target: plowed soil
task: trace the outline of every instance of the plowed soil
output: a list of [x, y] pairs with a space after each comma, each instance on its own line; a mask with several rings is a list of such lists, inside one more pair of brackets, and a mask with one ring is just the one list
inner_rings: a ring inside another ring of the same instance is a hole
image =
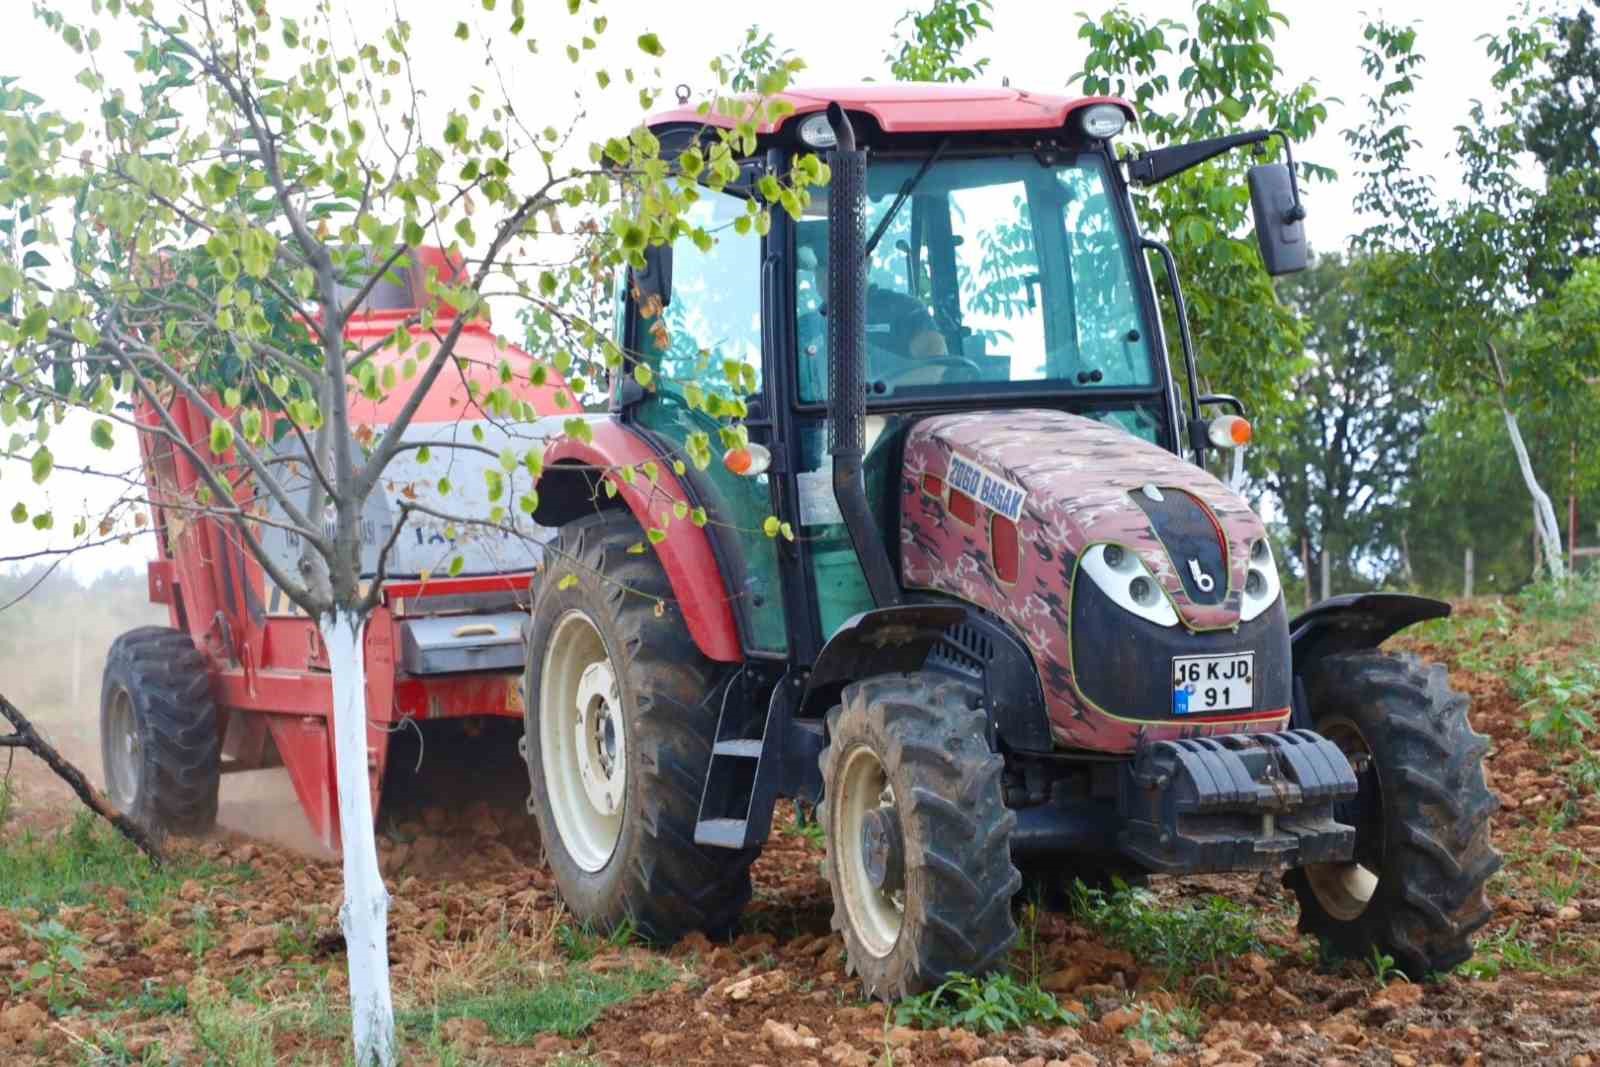
[[[1252, 909], [1265, 948], [1162, 989], [1159, 961], [1137, 961], [1065, 914], [1039, 914], [1013, 960], [1019, 980], [1036, 980], [1084, 1018], [1080, 1025], [989, 1034], [899, 1027], [892, 1008], [862, 1001], [857, 981], [846, 975], [818, 845], [795, 829], [789, 807], [755, 869], [756, 897], [737, 940], [719, 945], [694, 936], [663, 952], [591, 939], [578, 953], [515, 785], [507, 804], [450, 802], [385, 813], [382, 857], [391, 893], [390, 931], [396, 999], [403, 1011], [466, 991], [491, 992], [503, 984], [647, 970], [661, 976], [655, 989], [610, 1007], [577, 1037], [537, 1036], [508, 1045], [475, 1019], [446, 1021], [433, 1043], [413, 1042], [406, 1062], [525, 1064], [551, 1062], [831, 1065], [1054, 1064], [1533, 1064], [1587, 1067], [1600, 1057], [1600, 799], [1574, 789], [1563, 768], [1574, 755], [1531, 743], [1502, 660], [1485, 666], [1478, 647], [1455, 636], [1396, 642], [1452, 666], [1452, 684], [1473, 696], [1473, 723], [1495, 741], [1488, 763], [1503, 806], [1494, 826], [1507, 867], [1491, 884], [1495, 918], [1481, 936], [1477, 967], [1430, 984], [1379, 980], [1365, 961], [1328, 965], [1296, 930], [1293, 898], [1272, 879], [1221, 877], [1152, 880], [1151, 889], [1171, 904], [1220, 894]], [[54, 917], [81, 937], [86, 955], [77, 990], [55, 1004], [28, 972], [43, 950], [22, 928], [42, 917], [33, 909], [0, 909], [0, 1063], [343, 1063], [346, 1044], [337, 1010], [344, 988], [338, 865], [261, 833], [260, 812], [294, 810], [282, 786], [250, 784], [252, 800], [242, 801], [225, 781], [224, 830], [209, 840], [177, 845], [179, 863], [206, 870], [142, 911], [123, 890], [99, 891], [88, 905], [60, 908]], [[0, 835], [8, 843], [66, 825], [75, 815], [69, 797], [29, 756], [16, 757], [17, 805]], [[1588, 620], [1551, 635], [1532, 659], [1558, 665], [1595, 652], [1597, 628]], [[1140, 1019], [1181, 1006], [1196, 1012], [1194, 1033], [1151, 1041]], [[273, 1019], [267, 1049], [216, 1048], [217, 1036]], [[87, 769], [99, 770], [92, 732], [58, 722], [55, 731]]]

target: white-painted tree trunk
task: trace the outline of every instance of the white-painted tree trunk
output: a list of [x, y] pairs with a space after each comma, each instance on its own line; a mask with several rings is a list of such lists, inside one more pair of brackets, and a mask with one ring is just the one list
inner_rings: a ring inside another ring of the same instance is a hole
[[1551, 499], [1538, 482], [1515, 416], [1509, 408], [1502, 403], [1502, 412], [1521, 473], [1534, 503], [1536, 531], [1543, 547], [1546, 565], [1553, 580], [1560, 581], [1566, 576], [1558, 526]]
[[334, 700], [334, 734], [345, 896], [340, 918], [346, 942], [355, 1057], [358, 1067], [394, 1067], [397, 1057], [387, 949], [387, 915], [389, 899], [378, 864], [368, 770], [367, 718], [363, 647], [365, 619], [342, 607], [323, 617], [319, 626], [329, 654]]

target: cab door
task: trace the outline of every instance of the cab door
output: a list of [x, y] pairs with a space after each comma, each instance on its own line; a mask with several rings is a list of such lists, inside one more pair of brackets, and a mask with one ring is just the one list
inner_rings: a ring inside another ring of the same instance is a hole
[[[684, 479], [705, 514], [706, 527], [724, 576], [747, 656], [783, 659], [789, 647], [776, 540], [765, 532], [766, 519], [777, 513], [768, 474], [737, 476], [724, 467], [720, 431], [729, 425], [728, 406], [741, 401], [755, 415], [769, 404], [763, 356], [763, 240], [752, 225], [741, 234], [734, 223], [748, 213], [743, 195], [703, 189], [686, 215], [689, 222], [712, 236], [711, 246], [702, 249], [688, 236], [673, 244], [665, 299], [635, 283], [625, 295], [623, 345], [628, 358], [648, 368], [646, 388], [637, 388], [631, 365], [622, 374], [627, 387], [619, 391], [624, 421], [649, 435], [667, 458], [684, 462]], [[692, 458], [691, 440], [708, 447], [711, 461], [699, 470]], [[708, 584], [705, 595], [723, 595]], [[765, 428], [752, 425], [752, 438]]]

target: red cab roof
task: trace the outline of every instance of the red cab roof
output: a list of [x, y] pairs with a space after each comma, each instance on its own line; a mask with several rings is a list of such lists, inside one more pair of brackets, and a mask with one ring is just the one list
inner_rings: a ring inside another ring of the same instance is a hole
[[[1121, 107], [1132, 121], [1136, 117], [1132, 106], [1123, 99], [1111, 97], [1069, 97], [1033, 93], [1016, 89], [916, 83], [871, 83], [853, 86], [796, 88], [778, 95], [792, 105], [797, 116], [825, 109], [830, 102], [838, 101], [846, 110], [870, 114], [885, 133], [951, 133], [971, 131], [1042, 130], [1061, 128], [1074, 110], [1105, 102]], [[695, 107], [682, 107], [650, 117], [649, 126], [685, 122], [731, 127], [734, 120], [724, 115], [700, 113]], [[764, 123], [757, 128], [762, 133], [772, 133], [795, 116], [787, 116], [776, 124]]]

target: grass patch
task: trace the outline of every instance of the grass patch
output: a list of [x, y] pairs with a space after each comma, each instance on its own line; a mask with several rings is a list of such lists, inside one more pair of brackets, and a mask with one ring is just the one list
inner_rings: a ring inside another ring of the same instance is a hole
[[1522, 934], [1520, 921], [1514, 921], [1504, 929], [1478, 941], [1473, 957], [1457, 967], [1455, 973], [1469, 979], [1494, 979], [1507, 972], [1519, 972], [1561, 978], [1600, 974], [1600, 946], [1559, 934], [1546, 945], [1541, 946]]
[[1181, 1044], [1197, 1040], [1205, 1028], [1205, 1018], [1193, 1008], [1179, 1006], [1165, 1012], [1151, 1007], [1144, 1008], [1138, 1021], [1124, 1031], [1124, 1038], [1145, 1041], [1157, 1053], [1171, 1052]]
[[1526, 694], [1521, 709], [1532, 711], [1526, 726], [1532, 739], [1559, 749], [1573, 748], [1596, 729], [1595, 710], [1600, 704], [1600, 666], [1593, 663], [1579, 663], [1563, 671], [1546, 671], [1530, 679], [1519, 676], [1515, 680], [1517, 689]]
[[431, 1008], [399, 1013], [399, 1023], [408, 1033], [430, 1039], [446, 1021], [458, 1018], [482, 1019], [496, 1041], [505, 1044], [527, 1044], [539, 1035], [551, 1033], [570, 1038], [584, 1033], [610, 1007], [640, 995], [666, 988], [675, 977], [672, 968], [659, 965], [635, 970], [593, 974], [586, 971], [572, 971], [552, 977], [534, 987], [506, 989], [491, 993], [466, 993], [441, 998]]
[[131, 910], [148, 913], [189, 879], [215, 879], [230, 869], [209, 861], [191, 862], [178, 858], [158, 867], [129, 842], [89, 812], [80, 812], [70, 828], [40, 837], [29, 830], [15, 840], [0, 844], [0, 908], [33, 908], [48, 916], [61, 907], [103, 902], [105, 889], [114, 888], [125, 891]]
[[1569, 783], [1576, 792], [1589, 794], [1600, 793], [1600, 756], [1593, 752], [1584, 752], [1566, 766], [1564, 773]]
[[1161, 904], [1150, 891], [1130, 888], [1118, 879], [1110, 892], [1086, 887], [1081, 881], [1074, 882], [1072, 908], [1077, 918], [1115, 946], [1126, 950], [1142, 963], [1162, 968], [1168, 985], [1188, 974], [1251, 952], [1268, 954], [1268, 948], [1255, 934], [1257, 917], [1247, 908], [1216, 895], [1199, 904], [1171, 907]]
[[1033, 984], [1023, 984], [1004, 974], [995, 974], [981, 979], [955, 973], [934, 990], [901, 1001], [894, 1010], [898, 1024], [925, 1029], [960, 1027], [974, 1032], [993, 1034], [1034, 1024], [1074, 1024], [1079, 1021], [1077, 1016], [1060, 1005], [1054, 996]]

